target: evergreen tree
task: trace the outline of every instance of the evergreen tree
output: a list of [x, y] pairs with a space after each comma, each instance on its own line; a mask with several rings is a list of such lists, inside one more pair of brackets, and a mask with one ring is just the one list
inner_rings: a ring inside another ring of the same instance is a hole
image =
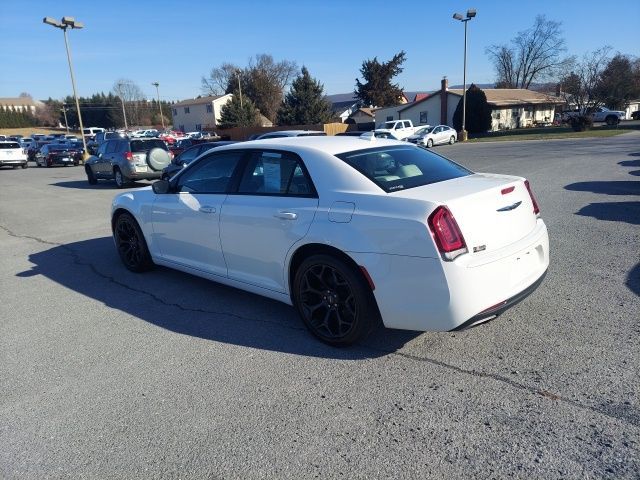
[[243, 127], [248, 126], [255, 126], [259, 124], [259, 113], [250, 99], [245, 96], [241, 101], [240, 96], [234, 93], [230, 101], [225, 104], [221, 110], [221, 119], [220, 124], [221, 128]]
[[359, 79], [356, 79], [356, 84], [355, 95], [363, 106], [368, 106], [385, 107], [399, 105], [403, 92], [398, 84], [392, 84], [391, 80], [403, 71], [402, 65], [406, 59], [406, 53], [402, 51], [397, 54], [389, 61], [380, 63], [376, 57], [372, 60], [365, 60], [360, 70], [364, 83], [361, 83]]
[[[466, 130], [470, 133], [484, 133], [491, 129], [491, 109], [487, 103], [486, 94], [479, 88], [475, 84], [471, 84], [466, 93]], [[458, 131], [462, 131], [462, 117], [463, 99], [461, 98], [456, 108], [453, 118], [453, 127]]]
[[306, 67], [302, 66], [301, 74], [293, 81], [290, 92], [285, 96], [277, 117], [277, 123], [280, 125], [307, 125], [324, 123], [328, 122], [331, 117], [331, 105], [325, 98], [323, 94], [323, 85], [315, 79], [311, 77]]

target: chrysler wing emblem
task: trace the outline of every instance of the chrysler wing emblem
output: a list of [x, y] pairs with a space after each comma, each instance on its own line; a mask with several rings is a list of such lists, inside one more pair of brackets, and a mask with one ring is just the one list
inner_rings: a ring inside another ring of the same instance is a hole
[[509, 211], [516, 209], [517, 207], [521, 205], [522, 201], [519, 201], [513, 204], [497, 209], [498, 212]]

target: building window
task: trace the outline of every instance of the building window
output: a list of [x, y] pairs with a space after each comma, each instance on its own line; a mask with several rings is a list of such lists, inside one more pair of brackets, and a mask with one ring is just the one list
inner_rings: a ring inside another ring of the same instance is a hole
[[500, 120], [501, 118], [501, 112], [498, 110], [493, 112], [493, 118], [497, 120]]
[[427, 111], [423, 111], [419, 113], [420, 118], [419, 123], [422, 124], [427, 124], [428, 120], [428, 113]]
[[213, 111], [212, 105], [210, 104], [209, 103], [206, 107], [206, 112], [208, 113], [212, 113]]
[[177, 116], [177, 109], [175, 108], [173, 108], [173, 112], [174, 116]]
[[513, 108], [512, 111], [512, 116], [515, 117], [520, 115], [520, 110], [517, 108]]
[[200, 124], [196, 124], [195, 126], [195, 130], [197, 131], [201, 131], [202, 129], [202, 125]]
[[188, 107], [184, 107], [184, 112], [185, 114], [189, 114], [190, 112], [190, 108]]
[[525, 118], [531, 118], [532, 116], [532, 107], [525, 107]]
[[386, 121], [392, 121], [394, 120], [393, 116], [387, 116], [386, 119]]

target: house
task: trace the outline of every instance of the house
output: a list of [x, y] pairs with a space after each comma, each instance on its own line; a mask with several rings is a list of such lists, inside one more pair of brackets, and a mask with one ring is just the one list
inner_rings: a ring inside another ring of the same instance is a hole
[[221, 116], [221, 110], [224, 105], [231, 100], [232, 94], [217, 96], [208, 96], [185, 100], [176, 103], [172, 105], [172, 114], [173, 128], [182, 131], [200, 131], [206, 128], [212, 129], [217, 126]]
[[349, 117], [353, 113], [358, 109], [359, 102], [354, 93], [352, 92], [347, 94], [335, 94], [326, 96], [327, 101], [331, 104], [332, 117], [340, 120], [343, 124]]
[[345, 123], [352, 123], [356, 124], [373, 123], [374, 121], [374, 116], [373, 109], [364, 107], [358, 109], [349, 116]]
[[[554, 117], [556, 106], [563, 104], [563, 100], [557, 97], [525, 89], [483, 89], [488, 103], [492, 110], [492, 122], [491, 131], [524, 127], [542, 124], [551, 123]], [[375, 123], [379, 124], [389, 120], [410, 119], [414, 125], [430, 125], [445, 124], [453, 127], [453, 116], [459, 102], [463, 95], [463, 89], [449, 89], [446, 76], [441, 83], [441, 89], [424, 98], [405, 105], [401, 105], [379, 109], [375, 111]]]
[[0, 98], [0, 107], [3, 111], [26, 112], [30, 112], [31, 114], [35, 114], [37, 106], [43, 102], [35, 102], [31, 97], [25, 96], [26, 97], [8, 98]]

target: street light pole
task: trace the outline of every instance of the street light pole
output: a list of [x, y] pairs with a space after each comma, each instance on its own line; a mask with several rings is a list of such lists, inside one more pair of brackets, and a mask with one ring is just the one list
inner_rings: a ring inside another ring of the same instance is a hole
[[466, 18], [463, 18], [461, 14], [455, 13], [452, 17], [464, 23], [464, 42], [463, 77], [463, 98], [462, 121], [462, 129], [460, 133], [460, 141], [466, 141], [468, 136], [466, 129], [466, 68], [467, 46], [467, 24], [471, 19], [475, 17], [477, 13], [475, 9], [468, 9]]
[[236, 70], [236, 73], [238, 80], [239, 93], [241, 109], [243, 108], [243, 100], [241, 86], [241, 80], [240, 75], [241, 71], [240, 70]]
[[156, 87], [157, 93], [158, 104], [159, 106], [161, 119], [163, 132], [165, 129], [164, 119], [163, 116], [162, 107], [160, 102], [159, 89], [159, 82], [153, 82], [152, 85], [154, 85]]
[[68, 17], [64, 16], [60, 22], [50, 17], [44, 17], [42, 22], [63, 30], [63, 33], [68, 61], [73, 90], [78, 116], [81, 136], [83, 143], [84, 152], [83, 157], [83, 162], [88, 156], [88, 151], [86, 141], [84, 134], [84, 130], [76, 86], [70, 51], [67, 33], [67, 28], [76, 29], [80, 29], [84, 27], [83, 23], [74, 21], [76, 20], [72, 17]]
[[118, 88], [118, 92], [121, 100], [124, 123], [125, 131], [126, 133], [128, 130], [128, 126], [127, 122], [125, 106], [124, 97], [122, 93], [122, 88], [123, 84], [121, 83], [117, 84]]

